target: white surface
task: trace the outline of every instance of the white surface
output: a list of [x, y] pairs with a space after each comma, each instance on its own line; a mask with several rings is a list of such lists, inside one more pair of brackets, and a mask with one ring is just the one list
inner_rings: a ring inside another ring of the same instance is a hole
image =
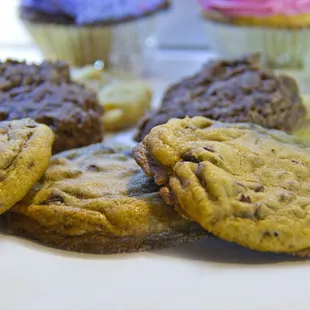
[[102, 256], [74, 254], [51, 249], [20, 239], [0, 235], [0, 253], [1, 257], [0, 274], [1, 310], [83, 310], [87, 309], [98, 310], [108, 309], [115, 310], [203, 310], [207, 309], [218, 310], [289, 310], [293, 309], [308, 310], [310, 306], [309, 294], [306, 282], [310, 273], [310, 261], [295, 261], [290, 257], [254, 253], [217, 240], [209, 240], [172, 249], [135, 254]]
[[[202, 242], [165, 250], [135, 254], [102, 256], [77, 254], [48, 248], [26, 240], [0, 234], [0, 310], [158, 310], [290, 310], [294, 309], [305, 310], [310, 309], [310, 299], [306, 283], [310, 272], [310, 261], [290, 257], [252, 252], [231, 244], [214, 239], [208, 239]], [[163, 53], [158, 56], [158, 73], [147, 78], [157, 92], [156, 101], [157, 103], [164, 88], [171, 82], [197, 70], [202, 62], [212, 55], [201, 54]], [[40, 57], [27, 51], [31, 57]], [[121, 143], [122, 135], [115, 139]], [[28, 54], [24, 50], [23, 55]]]

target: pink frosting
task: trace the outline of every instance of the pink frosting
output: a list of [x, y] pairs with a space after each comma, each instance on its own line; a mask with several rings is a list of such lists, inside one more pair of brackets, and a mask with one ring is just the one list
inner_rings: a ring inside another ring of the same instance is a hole
[[284, 15], [296, 15], [310, 12], [310, 0], [198, 0], [199, 2], [205, 10], [214, 10], [218, 11], [227, 16], [261, 16]]

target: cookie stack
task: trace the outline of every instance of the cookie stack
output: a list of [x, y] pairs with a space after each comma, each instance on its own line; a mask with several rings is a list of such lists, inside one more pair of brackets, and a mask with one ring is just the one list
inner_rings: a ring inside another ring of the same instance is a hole
[[[33, 181], [21, 194], [24, 198], [5, 214], [9, 231], [15, 234], [31, 238], [53, 247], [81, 252], [96, 253], [114, 253], [140, 251], [177, 245], [204, 237], [206, 233], [199, 225], [181, 217], [173, 208], [165, 204], [159, 195], [158, 188], [149, 178], [145, 176], [133, 159], [130, 150], [120, 150], [109, 148], [102, 144], [96, 144], [90, 146], [57, 154], [51, 158], [48, 169], [44, 172], [44, 168], [37, 174], [34, 166], [28, 169], [27, 174], [31, 176]], [[48, 160], [48, 152], [51, 148], [52, 138], [48, 144], [45, 140], [46, 148], [46, 169]], [[29, 145], [29, 151], [34, 159], [38, 154]], [[26, 193], [37, 180], [36, 186]], [[48, 130], [45, 125], [41, 130]], [[17, 156], [22, 156], [16, 149]], [[20, 196], [15, 199], [13, 203], [19, 200]], [[0, 188], [2, 196], [2, 182]]]
[[[11, 61], [2, 64], [0, 116], [7, 121], [0, 122], [0, 213], [5, 222], [5, 232], [30, 238], [52, 247], [87, 253], [116, 253], [140, 251], [178, 245], [212, 235], [254, 250], [310, 256], [309, 210], [310, 202], [310, 143], [288, 134], [305, 114], [298, 88], [293, 79], [260, 68], [252, 56], [233, 61], [219, 61], [208, 63], [196, 76], [185, 79], [168, 90], [160, 110], [141, 123], [139, 135], [141, 141], [133, 150], [125, 146], [118, 147], [97, 142], [102, 139], [102, 124], [105, 118], [93, 92], [72, 81], [66, 65], [61, 63], [44, 63], [40, 65], [28, 65]], [[151, 97], [145, 95], [143, 83], [125, 83], [108, 87], [101, 92], [101, 103], [105, 101], [107, 111], [120, 110], [118, 121], [111, 122], [112, 130], [121, 129], [120, 124], [133, 125], [130, 104], [134, 89], [146, 103]], [[141, 104], [137, 102], [131, 108], [136, 111]], [[82, 139], [76, 138], [79, 131]], [[122, 91], [118, 97], [117, 89]]]

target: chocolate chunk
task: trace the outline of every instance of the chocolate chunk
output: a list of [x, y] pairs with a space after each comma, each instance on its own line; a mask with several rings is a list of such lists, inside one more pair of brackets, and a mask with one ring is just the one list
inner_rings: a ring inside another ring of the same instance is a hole
[[268, 231], [264, 232], [263, 236], [266, 237], [272, 237], [270, 236], [278, 237], [279, 236], [278, 232], [274, 231], [276, 232], [271, 232]]
[[35, 162], [31, 161], [28, 165], [28, 168], [31, 169], [35, 166]]
[[239, 200], [242, 202], [251, 203], [251, 199], [250, 196], [242, 194], [243, 195], [241, 195]]
[[98, 165], [92, 164], [90, 165], [86, 168], [90, 171], [96, 171], [97, 172], [101, 170], [100, 167], [96, 166]]
[[60, 195], [56, 194], [51, 196], [50, 196], [47, 201], [47, 204], [60, 204], [64, 203], [64, 200]]
[[255, 189], [255, 192], [263, 192], [264, 190], [264, 186], [262, 184], [258, 185]]
[[190, 152], [186, 152], [182, 157], [183, 160], [186, 161], [192, 162], [195, 163], [200, 163], [199, 157], [198, 159], [195, 155], [196, 154], [194, 154]]
[[204, 146], [203, 148], [208, 151], [211, 152], [215, 152], [214, 148], [211, 146]]

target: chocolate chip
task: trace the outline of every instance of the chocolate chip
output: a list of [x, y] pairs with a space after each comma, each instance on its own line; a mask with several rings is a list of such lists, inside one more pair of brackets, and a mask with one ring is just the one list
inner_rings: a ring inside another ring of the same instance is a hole
[[224, 160], [224, 159], [219, 153], [218, 156], [223, 162]]
[[239, 182], [234, 182], [235, 184], [242, 187], [247, 190], [247, 187], [241, 183]]
[[47, 203], [50, 204], [56, 204], [58, 205], [64, 203], [64, 200], [60, 195], [56, 194], [57, 195], [53, 195], [48, 198]]
[[31, 124], [27, 124], [27, 128], [31, 128], [29, 129], [33, 128], [36, 128], [37, 126], [37, 124], [35, 123]]
[[210, 152], [215, 152], [214, 148], [211, 146], [205, 146], [202, 148]]
[[90, 171], [99, 172], [101, 170], [97, 165], [93, 164], [90, 165], [86, 168]]
[[184, 128], [186, 129], [190, 129], [194, 130], [198, 128], [193, 124], [189, 124], [189, 125]]
[[240, 197], [239, 201], [249, 203], [251, 203], [251, 199], [249, 195], [244, 195], [243, 193]]
[[279, 201], [282, 202], [288, 202], [293, 200], [297, 197], [296, 196], [294, 193], [290, 192], [284, 192], [286, 193], [282, 193], [279, 198]]
[[255, 189], [255, 192], [263, 192], [264, 190], [264, 186], [262, 184], [258, 185]]
[[35, 163], [33, 161], [29, 163], [28, 166], [29, 169], [33, 168], [35, 165]]
[[263, 236], [266, 237], [273, 237], [271, 236], [278, 237], [279, 236], [278, 232], [274, 231], [276, 232], [271, 232], [268, 231], [264, 232]]
[[186, 161], [196, 163], [200, 163], [200, 161], [195, 155], [190, 152], [186, 152], [182, 157], [183, 160]]
[[288, 181], [288, 186], [289, 190], [293, 190], [293, 191], [298, 189], [300, 186], [298, 182], [294, 181], [290, 181], [289, 183]]

